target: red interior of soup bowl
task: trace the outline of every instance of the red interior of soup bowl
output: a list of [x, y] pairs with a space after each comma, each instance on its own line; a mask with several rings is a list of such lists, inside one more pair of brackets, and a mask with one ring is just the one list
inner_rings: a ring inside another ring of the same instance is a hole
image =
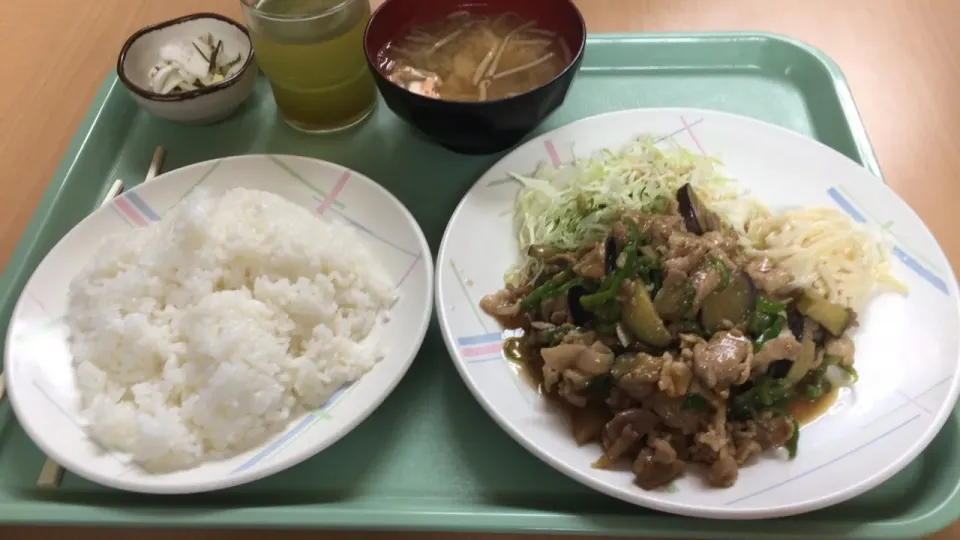
[[556, 33], [559, 38], [564, 40], [571, 53], [571, 60], [579, 58], [585, 45], [586, 32], [584, 20], [575, 5], [569, 0], [486, 0], [475, 2], [460, 0], [386, 0], [372, 17], [365, 35], [365, 50], [371, 65], [379, 66], [378, 55], [388, 43], [402, 38], [410, 27], [442, 18], [457, 10], [466, 9], [478, 14], [495, 15], [512, 12], [524, 19], [536, 21], [539, 26]]

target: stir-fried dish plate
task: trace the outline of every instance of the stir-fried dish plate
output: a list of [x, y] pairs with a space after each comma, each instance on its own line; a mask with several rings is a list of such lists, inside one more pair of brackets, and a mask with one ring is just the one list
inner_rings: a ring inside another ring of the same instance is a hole
[[917, 215], [877, 178], [834, 150], [784, 129], [734, 115], [700, 110], [664, 109], [612, 113], [576, 122], [522, 145], [487, 172], [468, 193], [450, 220], [438, 258], [437, 304], [445, 340], [464, 381], [493, 418], [526, 448], [573, 479], [621, 499], [659, 510], [705, 517], [742, 519], [775, 517], [810, 511], [853, 497], [890, 477], [920, 453], [942, 426], [957, 400], [958, 312], [956, 280], [944, 255]]

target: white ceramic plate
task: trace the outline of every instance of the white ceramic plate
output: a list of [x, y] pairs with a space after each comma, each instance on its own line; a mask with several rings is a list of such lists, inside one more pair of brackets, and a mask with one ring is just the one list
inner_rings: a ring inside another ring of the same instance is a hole
[[[683, 109], [649, 109], [611, 113], [579, 121], [534, 139], [505, 157], [477, 181], [451, 217], [438, 256], [437, 308], [444, 337], [459, 373], [488, 413], [523, 446], [560, 471], [586, 485], [622, 500], [658, 510], [700, 517], [740, 519], [777, 517], [814, 510], [848, 499], [886, 480], [918, 455], [937, 433], [954, 407], [958, 392], [958, 296], [956, 279], [941, 249], [915, 213], [878, 179], [847, 158], [820, 143], [776, 126], [724, 113]], [[504, 180], [509, 172], [529, 173], [541, 162], [564, 162], [602, 148], [617, 149], [630, 139], [645, 134], [667, 137], [660, 144], [675, 144], [723, 159], [729, 172], [774, 209], [792, 206], [831, 206], [841, 208], [856, 219], [880, 230], [894, 248], [894, 274], [910, 286], [909, 297], [887, 294], [877, 297], [863, 314], [856, 339], [859, 382], [852, 391], [845, 391], [828, 414], [802, 430], [798, 455], [792, 462], [775, 454], [742, 469], [737, 483], [729, 489], [707, 488], [697, 474], [689, 474], [666, 489], [646, 492], [633, 484], [633, 473], [594, 469], [590, 465], [600, 453], [599, 445], [575, 446], [565, 420], [520, 379], [500, 351], [504, 335], [496, 321], [478, 309], [478, 300], [502, 287], [504, 271], [519, 258], [511, 220], [517, 183]]]
[[[299, 463], [331, 445], [365, 419], [385, 399], [410, 367], [426, 332], [432, 308], [433, 265], [429, 247], [415, 219], [397, 199], [372, 180], [337, 165], [304, 157], [255, 155], [235, 157], [192, 165], [167, 173], [115, 199], [112, 204], [91, 214], [74, 228], [49, 253], [28, 282], [14, 310], [6, 340], [5, 367], [9, 396], [18, 419], [38, 447], [68, 470], [101, 484], [126, 490], [155, 493], [188, 493], [224, 488], [256, 480]], [[287, 430], [258, 448], [229, 459], [170, 474], [151, 475], [134, 466], [123, 455], [105, 453], [86, 437], [78, 411], [78, 398], [63, 319], [68, 286], [78, 268], [91, 256], [101, 237], [127, 227], [139, 227], [155, 221], [199, 184], [214, 194], [238, 186], [269, 191], [323, 214], [324, 218], [344, 221], [358, 229], [368, 248], [377, 255], [397, 284], [399, 298], [382, 333], [387, 356], [356, 383], [336, 393], [323, 408], [291, 421]]]

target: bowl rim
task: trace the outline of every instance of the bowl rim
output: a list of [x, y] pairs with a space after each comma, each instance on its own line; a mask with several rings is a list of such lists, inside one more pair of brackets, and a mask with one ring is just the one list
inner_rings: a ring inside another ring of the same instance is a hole
[[[237, 83], [253, 62], [255, 54], [251, 37], [247, 27], [228, 17], [216, 13], [206, 12], [200, 12], [179, 17], [143, 27], [132, 34], [124, 43], [118, 56], [116, 70], [119, 80], [132, 92], [141, 97], [158, 102], [179, 102], [210, 94], [229, 87]], [[244, 34], [248, 41], [248, 54], [240, 69], [231, 77], [218, 83], [186, 92], [175, 94], [160, 94], [144, 88], [132, 82], [125, 73], [124, 64], [128, 53], [133, 44], [144, 35], [179, 24], [200, 19], [215, 19], [234, 26]]]
[[369, 0], [338, 0], [336, 5], [323, 9], [316, 13], [312, 13], [307, 15], [299, 14], [290, 15], [286, 14], [278, 14], [262, 11], [257, 5], [250, 3], [254, 0], [239, 0], [243, 7], [247, 8], [256, 12], [259, 17], [264, 19], [278, 22], [297, 21], [301, 22], [318, 20], [346, 9], [350, 7], [349, 4], [361, 1], [369, 3]]
[[[363, 48], [368, 65], [374, 74], [408, 95], [438, 103], [475, 108], [496, 104], [501, 104], [525, 97], [552, 84], [566, 76], [572, 70], [578, 69], [585, 52], [587, 37], [586, 23], [582, 13], [572, 0], [560, 0], [575, 12], [581, 31], [581, 39], [576, 51], [572, 52], [570, 60], [560, 72], [549, 80], [525, 92], [513, 96], [497, 99], [481, 101], [456, 101], [430, 97], [415, 93], [397, 84], [384, 75], [377, 66], [376, 57], [380, 51], [371, 51], [369, 45], [369, 36], [370, 30], [377, 17], [387, 5], [397, 0], [384, 0], [372, 14], [365, 28], [363, 38]], [[470, 1], [462, 1], [462, 5], [469, 7]]]

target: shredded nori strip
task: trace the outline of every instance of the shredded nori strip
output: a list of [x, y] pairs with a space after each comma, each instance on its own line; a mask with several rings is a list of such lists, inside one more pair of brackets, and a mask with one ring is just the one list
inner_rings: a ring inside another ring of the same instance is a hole
[[219, 68], [219, 71], [222, 76], [226, 77], [232, 67], [238, 63], [242, 60], [242, 54], [238, 53], [236, 58], [230, 61]]
[[212, 75], [216, 67], [216, 60], [218, 55], [222, 48], [222, 41], [218, 41], [216, 47], [214, 47], [209, 61], [208, 68], [208, 75]]
[[209, 62], [210, 60], [196, 44], [197, 43], [192, 43], [193, 46], [201, 56], [203, 59]]

